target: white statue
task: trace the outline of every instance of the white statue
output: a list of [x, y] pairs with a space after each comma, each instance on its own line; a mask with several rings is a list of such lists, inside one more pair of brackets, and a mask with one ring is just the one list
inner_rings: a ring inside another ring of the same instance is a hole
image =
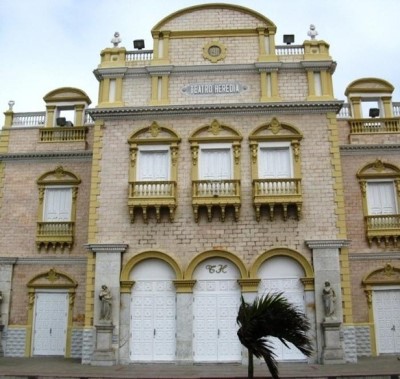
[[102, 284], [102, 288], [99, 294], [99, 298], [101, 302], [100, 316], [100, 320], [104, 320], [108, 321], [111, 320], [111, 316], [112, 306], [111, 302], [112, 298], [111, 293], [107, 286]]
[[122, 39], [121, 40], [119, 32], [115, 32], [113, 37], [111, 41], [111, 44], [112, 42], [114, 47], [118, 47], [119, 43], [121, 43]]
[[312, 24], [311, 23], [310, 28], [307, 34], [313, 41], [318, 34], [317, 29], [316, 31], [315, 26], [316, 25]]
[[324, 308], [325, 317], [328, 318], [334, 318], [335, 316], [336, 296], [335, 292], [328, 281], [326, 281], [322, 293]]

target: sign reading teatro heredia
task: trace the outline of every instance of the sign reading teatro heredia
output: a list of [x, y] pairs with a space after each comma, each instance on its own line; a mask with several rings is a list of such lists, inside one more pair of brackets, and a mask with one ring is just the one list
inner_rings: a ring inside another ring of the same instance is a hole
[[221, 83], [196, 83], [190, 84], [182, 88], [182, 92], [188, 95], [220, 95], [235, 94], [240, 93], [243, 91], [247, 91], [248, 87], [237, 82], [223, 82]]

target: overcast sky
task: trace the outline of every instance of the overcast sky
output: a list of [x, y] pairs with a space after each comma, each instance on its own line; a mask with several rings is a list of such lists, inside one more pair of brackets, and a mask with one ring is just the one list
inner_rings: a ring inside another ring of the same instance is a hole
[[[14, 112], [45, 111], [43, 96], [55, 88], [66, 86], [77, 87], [85, 91], [92, 100], [92, 107], [97, 104], [98, 83], [92, 72], [100, 62], [100, 50], [113, 45], [109, 42], [116, 30], [120, 33], [123, 45], [128, 50], [133, 50], [133, 39], [145, 39], [146, 49], [153, 49], [150, 30], [156, 23], [169, 14], [186, 7], [218, 1], [175, 0], [0, 0], [0, 43], [1, 47], [0, 64], [0, 111], [7, 111], [9, 99], [15, 100]], [[338, 64], [333, 79], [336, 99], [344, 99], [345, 88], [351, 81], [364, 77], [377, 77], [387, 80], [395, 86], [394, 101], [400, 101], [400, 44], [399, 40], [400, 0], [232, 0], [224, 2], [248, 7], [264, 15], [277, 25], [276, 44], [282, 44], [282, 34], [295, 34], [295, 44], [301, 44], [306, 38], [310, 23], [315, 23], [319, 38], [329, 43], [331, 56]]]

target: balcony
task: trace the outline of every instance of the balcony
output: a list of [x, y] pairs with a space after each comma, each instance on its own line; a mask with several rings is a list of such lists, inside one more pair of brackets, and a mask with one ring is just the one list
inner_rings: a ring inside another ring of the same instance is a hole
[[400, 118], [375, 118], [377, 119], [369, 118], [365, 119], [356, 119], [348, 120], [350, 127], [350, 134], [363, 134], [386, 133], [392, 133], [400, 131]]
[[88, 127], [55, 127], [51, 128], [45, 127], [47, 128], [39, 128], [39, 138], [40, 142], [86, 142], [86, 135], [88, 131]]
[[192, 183], [192, 203], [195, 221], [198, 222], [198, 211], [199, 207], [207, 207], [207, 213], [208, 221], [212, 221], [212, 207], [219, 207], [221, 212], [221, 221], [225, 221], [225, 213], [226, 207], [234, 207], [235, 221], [238, 221], [241, 202], [240, 195], [240, 180], [236, 179], [237, 180], [194, 180]]
[[160, 208], [168, 208], [170, 221], [173, 222], [176, 205], [176, 182], [172, 181], [141, 181], [139, 182], [129, 182], [129, 188], [128, 203], [131, 222], [132, 224], [135, 219], [135, 208], [140, 208], [142, 211], [144, 222], [148, 224], [148, 208], [155, 208], [157, 222], [161, 221]]
[[37, 231], [36, 240], [37, 248], [40, 249], [43, 245], [48, 251], [49, 247], [56, 249], [57, 245], [61, 247], [62, 251], [66, 247], [70, 249], [73, 245], [74, 227], [74, 222], [37, 222]]
[[379, 215], [365, 216], [365, 221], [367, 233], [367, 237], [369, 245], [371, 246], [373, 240], [377, 240], [376, 241], [379, 246], [383, 241], [387, 246], [391, 240], [395, 246], [397, 246], [397, 242], [400, 236], [400, 214], [393, 214], [391, 215]]
[[289, 205], [294, 205], [296, 208], [297, 219], [300, 219], [302, 207], [302, 200], [301, 179], [295, 178], [283, 178], [281, 179], [257, 179], [253, 180], [253, 185], [254, 205], [256, 213], [256, 218], [258, 222], [260, 219], [260, 211], [262, 206], [266, 206], [269, 207], [269, 213], [271, 222], [274, 218], [274, 209], [276, 205], [281, 205], [283, 209], [283, 216], [284, 220], [287, 220], [287, 211]]

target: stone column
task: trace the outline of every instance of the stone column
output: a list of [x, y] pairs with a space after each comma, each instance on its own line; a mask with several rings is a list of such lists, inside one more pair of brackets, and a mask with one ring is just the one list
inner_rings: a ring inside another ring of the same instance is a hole
[[[90, 244], [85, 246], [96, 254], [95, 278], [94, 323], [96, 327], [96, 335], [97, 339], [95, 345], [95, 350], [108, 350], [107, 344], [110, 338], [111, 347], [115, 359], [111, 359], [110, 352], [105, 355], [103, 361], [99, 354], [92, 364], [98, 365], [105, 365], [114, 364], [119, 361], [119, 336], [120, 314], [120, 280], [122, 253], [126, 251], [128, 245], [124, 244]], [[111, 302], [111, 317], [108, 323], [100, 319], [101, 303], [99, 295], [103, 285], [107, 286], [110, 291], [112, 299]]]
[[[312, 250], [315, 279], [315, 299], [317, 331], [317, 337], [318, 357], [320, 362], [325, 364], [330, 363], [344, 363], [344, 355], [343, 342], [341, 338], [341, 327], [343, 320], [341, 289], [341, 284], [340, 263], [339, 256], [341, 247], [348, 246], [348, 240], [316, 240], [314, 241], [305, 241], [308, 247]], [[334, 305], [334, 315], [327, 316], [324, 309], [323, 290], [327, 281], [333, 290], [336, 297]]]
[[176, 360], [181, 363], [193, 363], [193, 287], [196, 281], [194, 280], [185, 280], [174, 280], [176, 291], [177, 300], [176, 305]]
[[13, 271], [13, 267], [16, 262], [17, 258], [0, 258], [0, 289], [2, 296], [0, 303], [0, 356], [4, 355], [3, 341], [2, 340], [4, 327], [7, 327], [9, 314], [11, 294], [12, 277]]

